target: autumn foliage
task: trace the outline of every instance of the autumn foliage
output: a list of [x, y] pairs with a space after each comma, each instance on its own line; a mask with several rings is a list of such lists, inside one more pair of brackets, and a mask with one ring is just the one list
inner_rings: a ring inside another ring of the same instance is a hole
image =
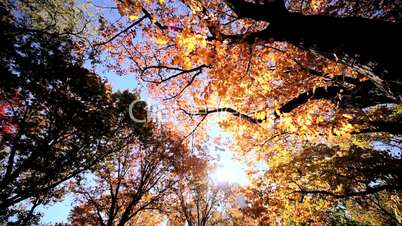
[[[76, 198], [69, 219], [71, 225], [156, 225], [167, 222], [171, 225], [391, 225], [402, 224], [401, 181], [402, 84], [399, 54], [401, 49], [401, 6], [398, 1], [256, 0], [116, 0], [100, 5], [76, 5], [73, 0], [71, 10], [61, 9], [60, 0], [48, 0], [55, 10], [43, 14], [41, 3], [13, 4], [7, 1], [2, 6], [3, 48], [8, 50], [1, 54], [2, 70], [9, 74], [1, 85], [0, 118], [2, 151], [0, 156], [2, 173], [0, 179], [6, 189], [1, 190], [0, 211], [0, 222], [10, 220], [18, 211], [26, 213], [19, 222], [27, 222], [33, 211], [14, 206], [23, 201], [36, 205], [46, 204], [68, 192]], [[247, 165], [248, 185], [220, 184], [213, 181], [214, 161], [210, 145], [223, 145]], [[97, 75], [103, 71], [137, 79], [139, 93], [115, 92]], [[28, 176], [37, 170], [29, 165], [31, 158], [49, 160], [45, 165], [59, 164], [59, 156], [71, 156], [67, 159], [75, 163], [65, 162], [66, 167], [52, 175], [50, 166], [39, 183]], [[131, 122], [126, 108], [144, 94], [156, 108], [136, 106], [136, 115], [149, 117], [147, 122], [139, 125]], [[44, 52], [42, 62], [28, 61], [36, 52]], [[48, 145], [51, 140], [58, 141], [58, 133], [65, 134], [67, 141]], [[13, 13], [24, 18], [14, 23], [5, 17]], [[80, 152], [75, 141], [85, 146], [91, 152]], [[22, 136], [34, 137], [28, 148]], [[40, 70], [51, 71], [46, 79], [39, 75]], [[45, 151], [38, 156], [32, 154], [38, 147]], [[21, 196], [17, 201], [9, 201], [8, 195]], [[35, 107], [32, 114], [23, 115], [31, 105]], [[21, 165], [14, 164], [14, 155], [20, 156]], [[68, 101], [74, 101], [79, 107], [68, 107]], [[54, 150], [66, 155], [46, 155]], [[74, 23], [60, 23], [61, 15], [69, 21]], [[24, 186], [20, 190], [11, 188], [19, 183]], [[59, 71], [66, 72], [71, 78], [60, 75]], [[52, 67], [64, 63], [67, 68]], [[11, 54], [16, 61], [6, 60]], [[18, 174], [18, 166], [26, 174]], [[71, 123], [58, 124], [61, 119]], [[41, 97], [43, 91], [51, 95]]]

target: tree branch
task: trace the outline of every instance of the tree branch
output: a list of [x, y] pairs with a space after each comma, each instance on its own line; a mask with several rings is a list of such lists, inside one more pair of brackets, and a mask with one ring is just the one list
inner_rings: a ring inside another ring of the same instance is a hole
[[168, 100], [173, 99], [181, 95], [185, 90], [186, 89], [193, 83], [196, 77], [202, 73], [202, 72], [201, 68], [198, 72], [193, 75], [188, 83], [176, 94], [172, 96], [165, 98], [164, 99], [164, 100]]
[[99, 46], [107, 44], [111, 42], [115, 39], [122, 34], [126, 32], [143, 21], [144, 19], [148, 18], [148, 15], [145, 15], [141, 17], [141, 18], [134, 22], [130, 25], [116, 34], [112, 36], [112, 37], [107, 40], [106, 41], [94, 44], [94, 46]]
[[[210, 67], [210, 65], [206, 65], [205, 64], [189, 69], [185, 69], [176, 67], [172, 67], [163, 65], [155, 65], [146, 67], [142, 69], [140, 77], [144, 77], [143, 76], [147, 70], [154, 69], [159, 69], [158, 76], [159, 74], [160, 79], [159, 81], [153, 80], [148, 80], [142, 79], [143, 81], [153, 83], [160, 84], [164, 82], [168, 81], [184, 74], [189, 73], [196, 72], [200, 73], [203, 68]], [[168, 77], [164, 78], [160, 75], [160, 69], [164, 69], [174, 71], [179, 71], [179, 72], [175, 74]]]
[[[288, 113], [300, 106], [304, 104], [311, 99], [330, 99], [336, 97], [341, 88], [337, 86], [332, 86], [328, 87], [319, 87], [313, 90], [300, 94], [296, 97], [286, 103], [280, 108], [276, 111], [271, 113], [278, 119], [282, 113]], [[268, 119], [268, 115], [262, 119], [258, 119], [248, 115], [240, 112], [232, 108], [228, 107], [222, 107], [224, 108], [206, 109], [202, 109], [195, 113], [189, 112], [183, 109], [181, 109], [184, 113], [190, 116], [202, 116], [220, 112], [225, 112], [230, 113], [234, 116], [239, 117], [248, 121], [254, 124], [259, 124], [263, 122]]]
[[398, 189], [393, 186], [389, 185], [381, 185], [383, 186], [379, 186], [372, 188], [368, 188], [367, 190], [361, 191], [351, 192], [347, 192], [344, 194], [338, 194], [330, 191], [324, 190], [303, 190], [303, 189], [292, 192], [294, 193], [299, 193], [304, 195], [309, 194], [316, 194], [332, 196], [336, 198], [346, 198], [356, 196], [364, 196], [377, 193], [386, 190], [394, 190]]

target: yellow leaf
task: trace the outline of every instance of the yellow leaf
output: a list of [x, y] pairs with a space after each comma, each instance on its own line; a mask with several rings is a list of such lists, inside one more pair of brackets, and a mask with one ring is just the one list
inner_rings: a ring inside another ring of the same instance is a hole
[[139, 18], [139, 16], [131, 15], [127, 18], [129, 18], [129, 20], [135, 20]]
[[281, 112], [279, 109], [275, 109], [275, 113], [279, 116], [281, 116], [282, 113]]
[[258, 112], [255, 114], [255, 118], [258, 120], [265, 120], [266, 116], [266, 112], [264, 111], [260, 111], [262, 112]]
[[343, 114], [343, 118], [344, 117], [348, 119], [352, 119], [353, 118], [352, 115], [348, 114]]
[[201, 12], [202, 10], [202, 3], [198, 2], [200, 1], [194, 0], [189, 0], [187, 3], [192, 11], [194, 13]]
[[207, 45], [207, 43], [204, 36], [198, 34], [194, 34], [186, 32], [181, 33], [183, 34], [178, 34], [176, 37], [176, 41], [178, 46], [185, 49], [189, 52], [190, 52], [197, 48], [198, 47], [205, 48]]
[[167, 40], [162, 37], [160, 37], [156, 39], [156, 43], [159, 45], [164, 45], [168, 43], [168, 40]]
[[184, 58], [183, 61], [183, 66], [185, 69], [189, 69], [192, 68], [192, 63], [190, 59], [188, 58]]

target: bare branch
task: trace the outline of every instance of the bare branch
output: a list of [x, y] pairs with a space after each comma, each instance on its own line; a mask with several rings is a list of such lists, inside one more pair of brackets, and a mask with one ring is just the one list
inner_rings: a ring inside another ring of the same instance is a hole
[[235, 116], [239, 117], [248, 121], [255, 124], [261, 123], [263, 120], [256, 119], [240, 112], [232, 108], [222, 107], [224, 108], [218, 108], [209, 110], [207, 109], [198, 111], [197, 113], [193, 113], [189, 112], [184, 109], [181, 109], [184, 113], [190, 116], [204, 116], [215, 113], [221, 112], [225, 112], [230, 113]]
[[106, 41], [99, 43], [93, 45], [95, 46], [99, 46], [104, 45], [111, 42], [119, 36], [124, 33], [128, 31], [135, 26], [141, 23], [144, 19], [148, 18], [148, 15], [145, 15], [141, 17], [141, 18], [134, 22], [130, 25], [121, 31], [114, 35]]
[[160, 70], [163, 69], [174, 71], [179, 71], [179, 72], [171, 76], [164, 78], [162, 77], [159, 81], [153, 80], [148, 80], [142, 79], [146, 82], [148, 82], [160, 84], [164, 82], [168, 81], [179, 76], [189, 73], [195, 72], [200, 73], [203, 68], [210, 67], [210, 65], [206, 65], [205, 64], [201, 65], [191, 69], [184, 69], [176, 67], [173, 67], [161, 65], [157, 65], [145, 67], [142, 71], [140, 77], [144, 77], [143, 76], [147, 70], [154, 69], [159, 69], [159, 72], [157, 73], [160, 73]]
[[197, 124], [194, 128], [189, 134], [185, 136], [181, 142], [182, 142], [195, 133], [195, 132], [204, 120], [206, 119], [207, 115], [204, 115], [203, 117]]
[[192, 76], [190, 81], [176, 94], [172, 96], [165, 98], [164, 99], [164, 100], [168, 100], [173, 99], [181, 95], [185, 90], [186, 89], [192, 84], [197, 76], [201, 74], [202, 70], [200, 69], [199, 71]]

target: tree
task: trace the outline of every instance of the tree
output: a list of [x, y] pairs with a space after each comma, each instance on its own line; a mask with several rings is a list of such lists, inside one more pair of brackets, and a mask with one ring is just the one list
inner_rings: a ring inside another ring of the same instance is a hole
[[90, 34], [97, 28], [96, 22], [90, 20], [90, 15], [92, 12], [88, 10], [88, 3], [81, 3], [70, 0], [55, 0], [33, 1], [29, 0], [25, 1], [17, 1], [3, 0], [2, 3], [3, 8], [8, 10], [12, 15], [18, 15], [15, 21], [15, 23], [22, 25], [19, 29], [35, 33], [50, 34], [68, 37], [75, 41], [76, 47], [83, 48], [85, 44], [89, 44]]
[[217, 183], [205, 177], [206, 175], [199, 175], [195, 176], [190, 174], [186, 179], [177, 185], [173, 193], [165, 199], [164, 210], [169, 219], [169, 225], [177, 226], [181, 225], [198, 226], [215, 226], [234, 225], [232, 226], [248, 225], [263, 226], [263, 221], [253, 217], [247, 212], [247, 207], [243, 196], [241, 192], [242, 189], [236, 184], [221, 183]]
[[229, 217], [225, 215], [225, 207], [227, 200], [231, 194], [231, 189], [229, 185], [220, 184], [222, 185], [215, 184], [204, 177], [199, 178], [194, 178], [190, 179], [186, 182], [182, 181], [175, 189], [174, 193], [169, 198], [165, 208], [169, 218], [169, 224], [174, 225], [205, 226], [224, 225], [228, 225], [230, 221]]
[[[380, 34], [398, 30], [400, 22], [390, 22], [391, 14], [398, 12], [397, 6], [385, 3], [379, 7], [385, 11], [380, 15], [390, 20], [368, 18], [364, 18], [355, 10], [356, 15], [311, 15], [314, 8], [316, 12], [327, 11], [332, 8], [324, 3], [318, 9], [312, 1], [309, 14], [291, 12], [285, 8], [283, 1], [263, 1], [256, 3], [241, 1], [183, 1], [184, 6], [178, 7], [174, 3], [162, 2], [152, 5], [152, 1], [132, 4], [125, 1], [118, 1], [117, 7], [120, 14], [134, 20], [129, 26], [114, 34], [118, 27], [111, 25], [110, 29], [104, 33], [107, 37], [97, 45], [105, 48], [118, 63], [127, 59], [133, 61], [131, 65], [110, 63], [111, 67], [120, 71], [137, 71], [138, 78], [148, 83], [151, 95], [159, 96], [163, 95], [166, 102], [175, 104], [178, 115], [198, 116], [199, 120], [191, 124], [201, 124], [205, 116], [224, 111], [255, 125], [267, 122], [275, 128], [273, 136], [281, 133], [280, 128], [286, 128], [292, 132], [296, 131], [309, 136], [319, 136], [323, 134], [333, 133], [332, 128], [352, 133], [350, 126], [371, 124], [365, 120], [351, 124], [349, 119], [362, 117], [365, 108], [379, 104], [400, 103], [398, 75], [395, 59], [388, 53], [364, 53], [364, 51], [374, 51], [388, 49], [380, 47], [383, 43], [398, 46], [400, 42], [389, 40], [385, 42], [379, 41], [377, 46], [367, 49], [360, 35], [366, 35], [382, 41], [387, 35], [376, 37]], [[360, 34], [342, 35], [341, 28], [357, 26], [354, 31]], [[135, 39], [134, 29], [141, 30], [141, 43]], [[369, 35], [365, 32], [374, 32], [377, 26], [388, 30]], [[288, 9], [296, 8], [296, 4], [293, 0]], [[331, 35], [338, 38], [329, 42]], [[373, 8], [365, 3], [366, 10]], [[355, 63], [351, 66], [349, 56]], [[294, 127], [288, 126], [293, 123], [298, 125]], [[354, 4], [346, 4], [346, 9]], [[379, 72], [379, 68], [388, 68]]]
[[348, 212], [346, 220], [373, 225], [398, 224], [400, 220], [401, 205], [396, 201], [400, 195], [400, 179], [399, 172], [401, 165], [400, 158], [387, 151], [370, 150], [355, 146], [343, 151], [340, 147], [330, 148], [325, 145], [306, 148], [300, 153], [294, 153], [285, 159], [280, 156], [273, 157], [269, 162], [270, 170], [260, 178], [255, 180], [251, 189], [244, 189], [249, 201], [253, 200], [249, 212], [255, 212], [257, 216], [272, 220], [274, 222], [280, 217], [284, 223], [292, 221], [299, 223], [325, 222], [330, 224], [336, 211], [344, 211]]
[[[165, 205], [162, 201], [172, 190], [174, 186], [181, 181], [190, 170], [199, 170], [196, 166], [200, 164], [201, 159], [191, 155], [188, 148], [179, 142], [174, 135], [162, 129], [154, 128], [154, 135], [144, 143], [137, 143], [136, 140], [128, 139], [113, 141], [114, 147], [120, 150], [98, 166], [100, 167], [94, 172], [95, 176], [94, 183], [80, 181], [78, 185], [73, 184], [73, 191], [77, 194], [80, 204], [74, 208], [71, 214], [70, 220], [73, 225], [129, 225], [155, 225], [159, 223], [163, 220], [163, 211], [161, 206]], [[136, 132], [128, 128], [127, 134]]]
[[5, 0], [4, 5], [10, 10], [18, 11], [25, 17], [29, 18], [31, 28], [30, 29], [49, 33], [68, 34], [72, 35], [77, 33], [77, 35], [85, 30], [88, 22], [83, 11], [76, 2], [68, 0], [68, 1], [51, 0], [39, 1], [32, 1], [14, 2]]
[[[136, 72], [138, 78], [147, 83], [151, 94], [161, 98], [167, 105], [176, 107], [174, 113], [187, 127], [194, 140], [202, 143], [207, 135], [203, 130], [205, 119], [222, 112], [230, 116], [220, 121], [221, 127], [228, 131], [235, 132], [233, 150], [243, 154], [254, 153], [271, 167], [266, 177], [256, 182], [261, 185], [263, 196], [270, 192], [281, 195], [275, 196], [272, 207], [278, 215], [270, 218], [272, 223], [287, 217], [295, 222], [302, 222], [308, 218], [291, 217], [285, 210], [291, 200], [274, 187], [282, 185], [292, 188], [286, 191], [300, 193], [300, 189], [283, 174], [273, 176], [276, 169], [290, 173], [296, 169], [294, 159], [300, 164], [315, 156], [319, 149], [307, 150], [325, 143], [332, 150], [352, 156], [358, 172], [370, 169], [371, 162], [363, 162], [363, 157], [356, 157], [356, 145], [361, 145], [358, 153], [375, 156], [379, 145], [394, 146], [397, 153], [400, 148], [400, 123], [401, 85], [397, 54], [400, 48], [400, 6], [391, 2], [378, 1], [294, 1], [234, 1], [148, 1], [144, 2], [116, 1], [119, 13], [129, 18], [127, 26], [111, 25], [99, 45], [117, 61], [131, 60], [132, 64], [119, 69], [113, 61], [111, 68], [122, 71]], [[328, 219], [325, 208], [334, 208], [335, 202], [328, 202], [320, 196], [310, 195], [304, 198], [303, 216], [313, 216], [309, 221], [322, 222]], [[384, 156], [387, 169], [399, 169], [400, 162]], [[391, 191], [387, 190], [385, 196], [401, 197], [397, 179]], [[341, 171], [343, 164], [325, 161], [324, 166]], [[364, 180], [377, 183], [377, 175], [383, 179], [391, 175], [374, 174]], [[346, 198], [336, 192], [336, 187], [328, 187], [326, 191], [336, 195], [335, 199]], [[363, 185], [348, 184], [347, 189], [362, 191]], [[313, 215], [314, 207], [322, 210], [321, 214]], [[264, 202], [260, 201], [256, 208], [262, 211]], [[314, 177], [315, 173], [312, 169], [305, 174]], [[356, 201], [351, 209], [358, 209], [360, 204]], [[384, 191], [372, 191], [378, 195], [384, 195]], [[316, 186], [315, 181], [308, 181], [309, 186]], [[296, 158], [302, 153], [309, 153], [301, 158]], [[386, 212], [390, 212], [390, 207], [385, 207]], [[372, 218], [381, 218], [375, 213]], [[374, 194], [364, 194], [365, 198]], [[390, 218], [393, 223], [399, 220]], [[347, 175], [352, 177], [361, 175]], [[255, 198], [261, 199], [259, 194]]]
[[[335, 6], [322, 1], [319, 8], [316, 0], [310, 3], [310, 8], [314, 8], [317, 15], [305, 14], [287, 10], [284, 1], [260, 1], [255, 3], [244, 1], [182, 1], [189, 8], [175, 8], [176, 5], [167, 2], [162, 4], [140, 3], [131, 4], [127, 1], [117, 1], [120, 14], [138, 19], [125, 29], [105, 41], [102, 45], [113, 45], [117, 38], [123, 35], [123, 42], [128, 53], [127, 54], [120, 44], [114, 46], [123, 49], [112, 52], [120, 58], [127, 57], [137, 61], [137, 70], [142, 71], [141, 75], [146, 75], [146, 71], [154, 72], [159, 69], [159, 75], [167, 75], [160, 79], [145, 79], [161, 83], [193, 71], [193, 76], [188, 76], [187, 83], [194, 82], [194, 74], [212, 63], [222, 61], [210, 55], [216, 55], [216, 45], [223, 43], [230, 46], [243, 48], [242, 54], [238, 51], [228, 51], [224, 48], [220, 48], [223, 52], [244, 55], [258, 55], [259, 50], [271, 48], [266, 44], [272, 44], [276, 42], [286, 42], [313, 56], [334, 60], [341, 65], [348, 66], [367, 77], [369, 82], [347, 81], [351, 85], [362, 85], [366, 89], [373, 88], [377, 89], [376, 96], [382, 96], [382, 102], [394, 101], [400, 102], [398, 70], [398, 63], [390, 52], [400, 48], [399, 36], [395, 33], [401, 26], [398, 17], [399, 6], [391, 3], [379, 3], [376, 7], [383, 11], [382, 16], [397, 21], [391, 22], [383, 19], [363, 18], [371, 15], [359, 15], [357, 7], [365, 7], [366, 11], [374, 11], [372, 5], [366, 3], [358, 5], [360, 1], [345, 4], [344, 8], [353, 8], [355, 13], [351, 9], [347, 15], [321, 15], [330, 10], [336, 14]], [[127, 31], [136, 26], [141, 26], [144, 31], [152, 31], [146, 37], [162, 46], [174, 44], [172, 48], [160, 48], [154, 56], [144, 64], [143, 60], [149, 58], [141, 50], [156, 46], [148, 44], [146, 48], [134, 45], [142, 56], [136, 56], [138, 52], [130, 52], [132, 34]], [[178, 15], [182, 10], [185, 16], [173, 18], [168, 18], [168, 14], [172, 11]], [[329, 72], [310, 70], [317, 76], [324, 76]], [[291, 1], [289, 6], [290, 10], [297, 7], [296, 1]], [[253, 57], [245, 56], [244, 60], [253, 64]], [[153, 19], [154, 23], [144, 23], [145, 19]], [[159, 61], [159, 65], [152, 65], [152, 59]], [[246, 66], [248, 72], [253, 72], [252, 67]], [[177, 76], [169, 77], [176, 72], [181, 73]], [[255, 25], [250, 20], [261, 22]], [[363, 91], [359, 86], [360, 91], [368, 94], [367, 90]], [[344, 31], [348, 31], [348, 35], [344, 35]], [[243, 69], [239, 74], [245, 74]], [[339, 94], [339, 89], [334, 92]], [[157, 14], [152, 12], [158, 10]]]
[[[256, 158], [244, 158], [253, 166], [262, 161], [269, 165], [262, 174], [250, 174], [253, 184], [242, 191], [248, 202], [246, 208], [241, 210], [245, 217], [256, 218], [251, 224], [297, 224], [330, 223], [344, 212], [342, 220], [359, 224], [397, 224], [401, 222], [400, 192], [401, 110], [402, 93], [399, 62], [396, 56], [401, 48], [401, 23], [400, 6], [397, 2], [360, 0], [342, 1], [311, 0], [307, 1], [253, 0], [157, 0], [137, 1], [115, 0], [116, 6], [110, 8], [122, 17], [116, 22], [100, 16], [99, 40], [91, 46], [103, 52], [105, 65], [121, 74], [133, 73], [147, 85], [149, 95], [158, 98], [172, 112], [169, 124], [177, 131], [180, 143], [197, 146], [208, 140], [211, 133], [204, 132], [208, 125], [207, 120], [217, 119], [221, 128], [233, 133], [231, 149], [239, 154]], [[217, 206], [217, 196], [211, 191], [205, 177], [174, 188], [176, 192], [176, 215], [168, 215], [181, 222], [204, 225], [228, 216], [218, 211], [208, 212]], [[138, 217], [134, 208], [141, 209], [143, 202], [137, 199], [146, 193], [130, 190], [131, 201], [120, 212], [115, 208], [117, 191], [106, 194], [106, 188], [120, 188], [110, 183], [91, 198], [106, 207], [98, 208], [89, 202], [83, 202], [81, 207], [76, 209], [75, 220], [80, 221], [79, 215], [88, 209], [86, 215], [91, 216], [95, 223], [116, 221], [122, 224]], [[22, 127], [11, 120], [8, 110], [12, 104], [21, 102], [18, 95], [9, 95], [9, 102], [0, 104], [3, 137], [14, 137]], [[106, 166], [97, 169], [96, 173], [102, 182], [127, 180], [115, 175], [122, 155], [107, 161], [113, 165], [111, 172]], [[28, 29], [6, 28], [5, 31], [39, 33], [41, 37], [52, 37], [58, 34]], [[131, 140], [111, 133], [109, 137], [124, 142]], [[33, 3], [33, 10], [25, 8], [27, 15], [35, 14], [39, 7]], [[4, 42], [5, 49], [23, 48], [19, 45], [10, 45]], [[221, 119], [215, 117], [222, 112], [228, 117]], [[57, 1], [49, 1], [53, 6], [63, 6]], [[102, 111], [108, 119], [115, 114]], [[4, 57], [5, 65], [15, 66]], [[31, 40], [21, 36], [22, 44]], [[13, 40], [11, 36], [4, 35], [4, 40]], [[56, 53], [62, 50], [55, 48], [49, 55]], [[35, 39], [32, 52], [38, 49]], [[383, 153], [384, 145], [391, 153]], [[141, 177], [141, 172], [134, 171], [136, 176]], [[16, 69], [5, 69], [8, 74]], [[105, 151], [112, 150], [106, 144]], [[95, 217], [96, 210], [102, 212]], [[188, 200], [184, 195], [193, 196]], [[64, 30], [59, 25], [55, 29]], [[40, 100], [46, 104], [47, 98]]]
[[[350, 66], [366, 75], [375, 84], [379, 86], [377, 79], [383, 80], [383, 85], [388, 82], [387, 88], [392, 89], [392, 80], [399, 81], [399, 69], [395, 57], [388, 51], [394, 48], [400, 48], [399, 36], [390, 37], [396, 30], [401, 29], [400, 18], [395, 18], [398, 22], [389, 22], [384, 20], [364, 18], [358, 15], [343, 15], [343, 17], [327, 15], [306, 15], [301, 12], [289, 12], [286, 7], [284, 1], [278, 0], [276, 1], [264, 1], [260, 4], [243, 1], [227, 1], [230, 6], [236, 13], [239, 17], [252, 19], [269, 22], [269, 26], [265, 29], [256, 33], [250, 34], [251, 41], [257, 38], [276, 41], [285, 41], [294, 45], [300, 48], [315, 52], [323, 56], [330, 58], [336, 57], [340, 62]], [[385, 5], [388, 3], [378, 3], [385, 7], [394, 7], [396, 13], [400, 9], [398, 5]], [[355, 1], [354, 7], [362, 7], [357, 5], [360, 1]], [[395, 92], [397, 100], [400, 100], [399, 94]], [[329, 4], [325, 1], [320, 1], [324, 4]], [[323, 10], [319, 6], [317, 10]]]
[[[108, 141], [113, 137], [120, 126], [130, 126], [139, 139], [146, 136], [149, 130], [142, 124], [137, 124], [130, 120], [127, 110], [128, 103], [139, 99], [136, 94], [112, 94], [110, 87], [103, 79], [82, 67], [82, 59], [77, 55], [72, 53], [73, 44], [68, 38], [55, 35], [27, 31], [2, 4], [0, 8], [1, 18], [1, 53], [0, 58], [2, 79], [0, 83], [0, 104], [2, 111], [0, 122], [1, 129], [0, 138], [0, 163], [0, 222], [13, 221], [18, 217], [16, 224], [30, 224], [30, 220], [34, 218], [34, 209], [38, 206], [59, 199], [64, 193], [63, 183], [93, 167], [113, 151]], [[144, 106], [135, 106], [133, 112], [139, 117], [145, 117]]]

